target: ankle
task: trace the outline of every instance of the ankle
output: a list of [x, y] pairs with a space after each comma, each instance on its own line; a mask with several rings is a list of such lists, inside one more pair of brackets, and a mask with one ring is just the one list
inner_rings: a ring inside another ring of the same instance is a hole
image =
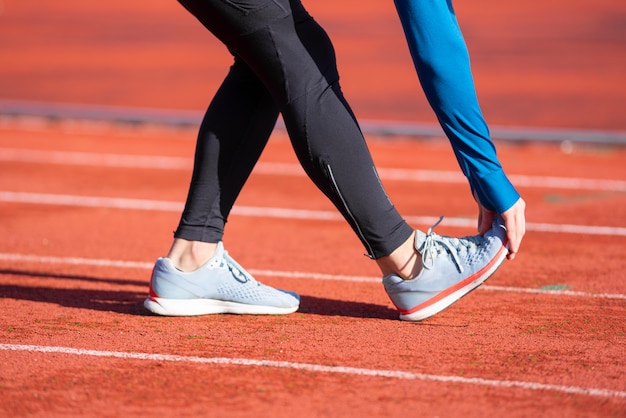
[[212, 258], [217, 247], [217, 243], [209, 243], [198, 241], [190, 241], [176, 237], [167, 256], [179, 270], [186, 271], [192, 271], [196, 270]]
[[422, 271], [421, 255], [415, 248], [413, 244], [415, 239], [415, 234], [413, 234], [404, 243], [388, 256], [376, 260], [379, 268], [384, 276], [394, 274], [404, 279], [411, 279], [417, 276]]

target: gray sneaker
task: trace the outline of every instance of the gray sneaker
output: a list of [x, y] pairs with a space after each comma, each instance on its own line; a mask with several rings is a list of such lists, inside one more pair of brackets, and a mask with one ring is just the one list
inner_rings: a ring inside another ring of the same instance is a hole
[[502, 218], [497, 216], [490, 230], [483, 236], [478, 235], [460, 238], [440, 236], [431, 231], [443, 220], [443, 216], [425, 234], [416, 230], [415, 248], [422, 254], [423, 269], [414, 279], [404, 280], [395, 274], [383, 277], [383, 284], [388, 295], [400, 313], [400, 319], [407, 321], [419, 321], [437, 314], [479, 286], [491, 276], [503, 262], [508, 252], [505, 226]]
[[226, 313], [237, 314], [271, 314], [276, 315], [293, 313], [299, 308], [299, 298], [297, 294], [269, 287], [257, 281], [228, 255], [224, 249], [223, 243], [219, 242], [214, 256], [204, 265], [192, 272], [183, 272], [177, 269], [169, 258], [160, 258], [156, 261], [151, 278], [149, 297], [145, 300], [144, 305], [148, 310], [159, 315], [174, 316], [191, 316]]

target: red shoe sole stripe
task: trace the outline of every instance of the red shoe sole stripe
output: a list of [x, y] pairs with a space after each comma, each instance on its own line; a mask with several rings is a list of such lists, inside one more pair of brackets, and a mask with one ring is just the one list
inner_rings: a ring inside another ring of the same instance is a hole
[[478, 278], [479, 278], [492, 268], [501, 257], [503, 251], [508, 251], [505, 244], [485, 267], [466, 279], [444, 290], [432, 298], [425, 302], [409, 310], [398, 309], [402, 315], [408, 315], [426, 308], [434, 304], [471, 283]]

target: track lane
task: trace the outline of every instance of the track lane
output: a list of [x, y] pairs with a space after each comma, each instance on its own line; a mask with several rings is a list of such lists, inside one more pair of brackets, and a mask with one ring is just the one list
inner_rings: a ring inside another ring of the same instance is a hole
[[[19, 364], [24, 357], [50, 363], [62, 362], [75, 378], [55, 367], [34, 375], [32, 369], [5, 369], [18, 385], [32, 387], [31, 392], [56, 400], [56, 408], [78, 408], [72, 399], [88, 399], [91, 392], [105, 398], [118, 397], [112, 408], [126, 404], [144, 406], [145, 395], [158, 392], [158, 385], [149, 382], [142, 395], [130, 385], [141, 377], [177, 387], [179, 381], [218, 382], [217, 398], [228, 397], [233, 402], [248, 402], [258, 412], [265, 396], [284, 399], [283, 405], [292, 405], [298, 399], [313, 403], [332, 394], [334, 413], [349, 405], [352, 411], [372, 412], [368, 401], [358, 406], [350, 400], [356, 392], [340, 391], [348, 382], [352, 390], [386, 393], [378, 402], [392, 415], [407, 407], [428, 408], [431, 397], [453, 396], [457, 403], [435, 407], [443, 414], [469, 413], [478, 405], [493, 409], [494, 397], [526, 413], [530, 401], [544, 413], [557, 415], [575, 404], [612, 414], [626, 404], [620, 397], [624, 368], [622, 347], [624, 298], [585, 296], [589, 293], [625, 295], [621, 254], [624, 237], [530, 232], [518, 260], [504, 265], [486, 285], [496, 289], [481, 289], [422, 325], [401, 323], [379, 283], [272, 275], [271, 270], [376, 278], [378, 274], [347, 226], [337, 221], [232, 215], [227, 238], [228, 249], [246, 268], [263, 273], [257, 278], [272, 285], [295, 290], [303, 296], [300, 312], [286, 317], [238, 317], [164, 318], [147, 315], [141, 304], [146, 295], [150, 261], [167, 250], [178, 215], [178, 210], [132, 210], [102, 206], [56, 205], [7, 201], [0, 203], [0, 216], [11, 221], [0, 225], [0, 254], [107, 259], [141, 263], [142, 268], [70, 263], [44, 263], [30, 259], [0, 257], [0, 315], [10, 320], [0, 332], [1, 343], [102, 351], [146, 353], [231, 359], [224, 366], [172, 365], [163, 360], [146, 365], [142, 360], [101, 358], [94, 361], [62, 353], [3, 352], [5, 364]], [[68, 192], [78, 196], [97, 195], [168, 199], [181, 205], [188, 173], [179, 170], [4, 162], [0, 189], [57, 196]], [[332, 210], [303, 176], [254, 175], [241, 197], [242, 206], [272, 203], [284, 208]], [[401, 205], [419, 213], [445, 205], [453, 213], [472, 216], [462, 184], [392, 180], [385, 182]], [[241, 358], [253, 361], [279, 361], [372, 370], [390, 370], [422, 376], [438, 376], [449, 382], [414, 379], [408, 384], [380, 377], [352, 376], [231, 364]], [[541, 189], [530, 189], [531, 202], [543, 219], [573, 222], [590, 218], [579, 211], [581, 205], [605, 210], [621, 196], [560, 203], [570, 211], [552, 210]], [[402, 155], [423, 153], [432, 143], [373, 141], [375, 152], [385, 157], [390, 149]], [[82, 152], [120, 153], [125, 135], [105, 143], [80, 141]], [[186, 395], [203, 402], [216, 402], [221, 411], [230, 411], [229, 404], [207, 395], [202, 385], [186, 384]], [[287, 141], [273, 142], [270, 163], [293, 162]], [[33, 150], [38, 137], [50, 151], [64, 147], [43, 132], [32, 137]], [[184, 399], [178, 394], [156, 402], [163, 411], [173, 410]], [[582, 392], [600, 389], [612, 395], [601, 397], [558, 391], [554, 387], [578, 388]], [[160, 140], [157, 156], [177, 147], [176, 135]], [[114, 395], [120, 388], [102, 375], [126, 380], [125, 395]], [[413, 203], [415, 189], [431, 197], [429, 204]], [[78, 406], [87, 414], [96, 412], [98, 401]], [[440, 232], [454, 234], [472, 229], [446, 226]], [[555, 287], [582, 294], [540, 292]], [[229, 392], [228, 386], [243, 387], [254, 393]], [[259, 378], [275, 388], [259, 392]], [[69, 391], [61, 392], [52, 382], [62, 382]], [[618, 207], [610, 219], [619, 226]], [[536, 293], [519, 292], [508, 287], [540, 291]], [[537, 390], [505, 382], [524, 382]], [[23, 407], [10, 403], [11, 411], [24, 411]], [[17, 385], [0, 390], [16, 394]], [[576, 191], [565, 191], [563, 195], [577, 196]], [[294, 384], [305, 376], [308, 383]], [[563, 173], [576, 171], [571, 165]], [[475, 385], [471, 382], [500, 382]]]
[[[374, 369], [624, 391], [624, 301], [560, 295], [478, 291], [431, 321], [419, 325], [398, 323], [381, 289], [372, 283], [266, 277], [274, 284], [294, 287], [306, 296], [305, 311], [286, 317], [219, 317], [175, 319], [146, 316], [138, 304], [145, 293], [146, 270], [1, 261], [2, 290], [0, 342], [104, 351], [255, 359]], [[418, 413], [435, 416], [624, 416], [626, 404], [620, 399], [516, 388], [390, 379], [227, 365], [217, 366], [13, 351], [0, 353], [0, 412], [10, 416], [120, 416], [124, 415], [195, 416], [300, 416], [406, 416]], [[228, 54], [173, 2], [44, 3], [29, 0], [5, 3], [0, 34], [14, 41], [2, 44], [4, 95], [10, 98], [122, 105], [203, 109], [229, 63]], [[513, 5], [495, 0], [455, 4], [469, 42], [481, 101], [491, 124], [624, 129], [624, 91], [623, 4], [612, 1], [527, 2]], [[334, 37], [342, 69], [343, 87], [360, 118], [432, 120], [433, 116], [423, 99], [406, 51], [394, 47], [404, 45], [391, 3], [371, 2], [355, 9], [348, 3], [324, 0], [309, 4]], [[0, 202], [0, 252], [63, 257], [79, 256], [147, 262], [167, 249], [177, 214], [39, 205]], [[376, 273], [348, 229], [339, 222], [293, 222], [234, 216], [229, 227], [229, 249], [247, 266], [375, 277]], [[507, 263], [487, 285], [505, 283], [530, 289], [563, 283], [591, 291], [624, 286], [622, 239], [532, 232], [515, 263]], [[60, 151], [190, 157], [196, 132], [169, 132], [60, 120], [53, 129], [33, 119], [11, 132], [22, 131], [20, 138], [0, 134], [0, 146]], [[153, 173], [152, 177], [130, 170], [121, 172], [9, 166], [2, 160], [0, 172], [1, 190], [93, 194], [73, 179], [64, 190], [61, 175], [88, 178], [104, 196], [154, 199], [152, 180], [163, 186], [157, 196], [180, 202], [189, 179]], [[510, 174], [624, 180], [623, 152], [614, 148], [548, 147], [531, 144], [499, 145], [501, 158]], [[624, 226], [623, 197], [619, 194], [524, 188], [531, 202], [529, 221]], [[388, 185], [404, 214], [439, 214], [443, 202], [448, 202], [454, 213], [472, 218], [475, 213], [464, 186], [412, 186], [392, 181]], [[371, 142], [379, 166], [457, 171], [448, 146], [440, 140], [408, 153], [401, 142], [379, 144]], [[282, 208], [280, 192], [270, 195], [262, 177], [255, 177], [242, 199], [251, 207], [268, 195]], [[266, 162], [293, 162], [290, 148], [272, 141]], [[306, 186], [284, 181], [289, 190]], [[308, 196], [309, 206], [323, 202]], [[458, 234], [458, 227], [441, 230]]]

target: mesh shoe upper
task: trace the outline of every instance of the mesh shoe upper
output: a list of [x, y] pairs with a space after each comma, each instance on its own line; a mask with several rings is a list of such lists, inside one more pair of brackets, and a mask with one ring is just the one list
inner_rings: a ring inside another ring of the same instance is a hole
[[403, 280], [400, 276], [390, 275], [383, 278], [384, 287], [391, 300], [402, 314], [410, 314], [422, 308], [432, 300], [437, 301], [441, 298], [440, 294], [446, 292], [451, 294], [455, 293], [453, 298], [447, 306], [477, 286], [494, 272], [506, 253], [506, 231], [501, 218], [498, 216], [491, 229], [483, 236], [478, 235], [458, 238], [437, 235], [432, 230], [439, 222], [429, 229], [426, 234], [416, 230], [415, 248], [422, 254], [423, 269], [418, 276], [410, 280]]
[[228, 255], [220, 241], [214, 256], [204, 265], [192, 272], [183, 272], [175, 268], [171, 260], [167, 258], [158, 259], [153, 270], [150, 293], [152, 297], [168, 299], [208, 299], [246, 304], [270, 306], [285, 308], [299, 305], [299, 298], [296, 294], [267, 286], [257, 281]]

